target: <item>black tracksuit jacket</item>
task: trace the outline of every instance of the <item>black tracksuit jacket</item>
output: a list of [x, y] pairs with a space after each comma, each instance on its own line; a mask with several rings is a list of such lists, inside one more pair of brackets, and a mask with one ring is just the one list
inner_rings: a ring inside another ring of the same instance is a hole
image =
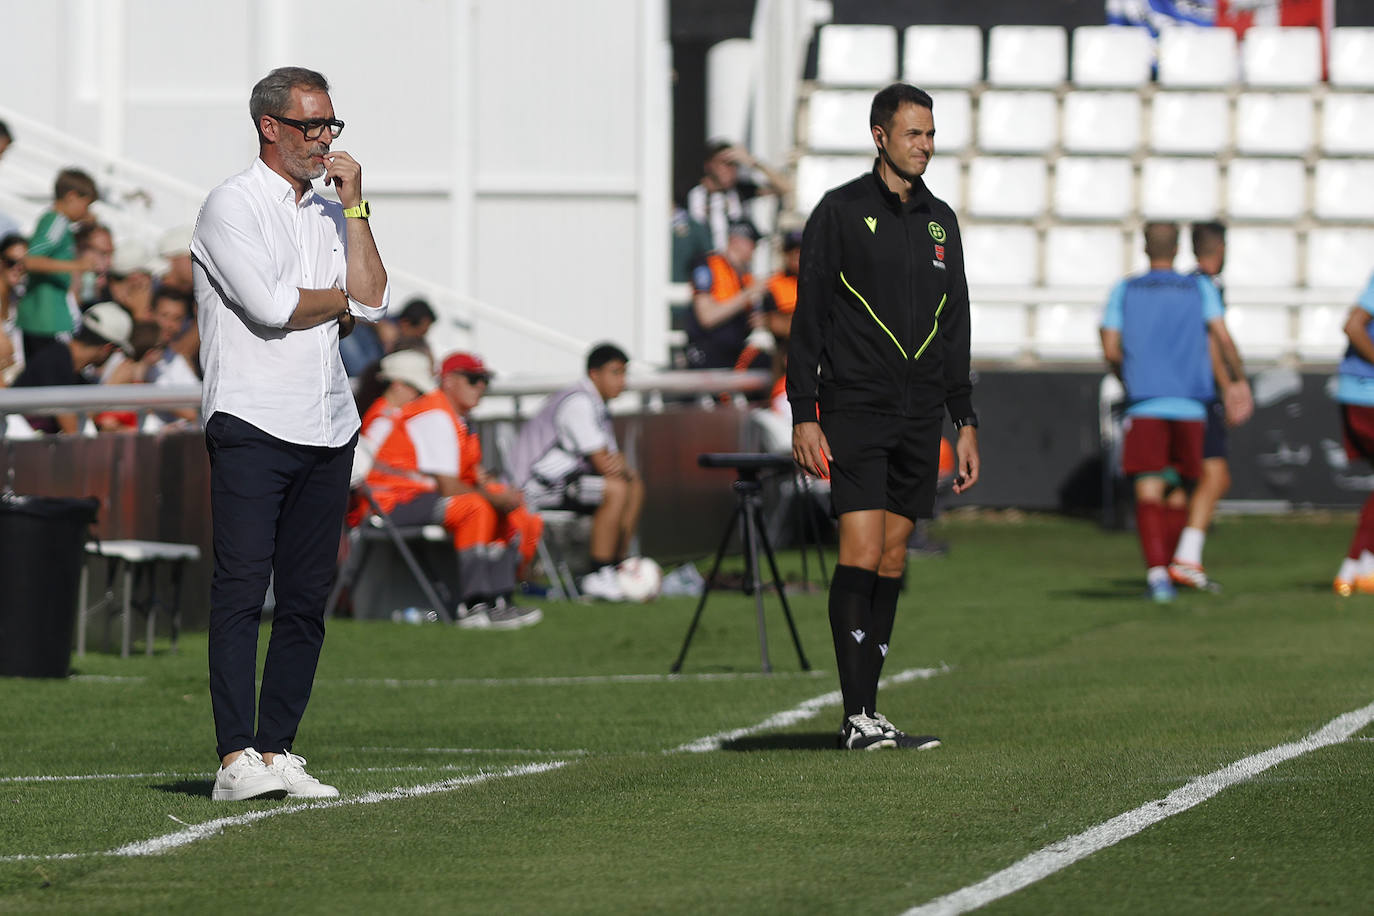
[[962, 246], [955, 213], [918, 179], [905, 204], [882, 183], [876, 161], [873, 172], [828, 192], [814, 209], [804, 230], [796, 307], [791, 328], [786, 388], [795, 423], [815, 420], [818, 412], [859, 411], [903, 417], [931, 417], [944, 407], [955, 420], [973, 416], [970, 375], [970, 318]]

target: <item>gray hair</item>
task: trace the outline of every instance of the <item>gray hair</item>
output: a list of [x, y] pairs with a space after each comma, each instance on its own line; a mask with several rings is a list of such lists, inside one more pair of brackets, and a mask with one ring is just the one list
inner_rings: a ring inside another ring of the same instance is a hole
[[273, 70], [253, 87], [250, 99], [250, 113], [256, 128], [264, 115], [281, 114], [290, 104], [292, 90], [296, 88], [329, 92], [328, 80], [320, 72], [300, 67], [282, 67]]

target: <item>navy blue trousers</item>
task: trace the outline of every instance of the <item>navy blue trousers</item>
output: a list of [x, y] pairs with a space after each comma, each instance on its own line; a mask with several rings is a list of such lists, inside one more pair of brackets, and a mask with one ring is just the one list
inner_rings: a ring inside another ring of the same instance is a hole
[[[336, 572], [336, 559], [348, 496], [348, 483], [356, 438], [338, 449], [287, 443], [232, 415], [217, 411], [206, 424], [205, 432], [210, 461], [214, 564], [210, 598], [209, 681], [219, 757], [252, 746], [260, 752], [289, 752], [310, 695], [324, 635], [324, 606]], [[254, 701], [258, 636], [266, 592], [274, 572], [276, 603], [259, 697]]]

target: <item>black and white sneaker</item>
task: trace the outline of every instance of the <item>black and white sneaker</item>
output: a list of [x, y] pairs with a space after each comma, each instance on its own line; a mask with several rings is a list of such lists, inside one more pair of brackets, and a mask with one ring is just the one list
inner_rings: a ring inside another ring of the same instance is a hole
[[895, 747], [908, 749], [927, 750], [941, 746], [941, 742], [938, 737], [931, 735], [909, 735], [897, 728], [880, 713], [875, 713], [872, 719], [882, 730], [886, 737], [892, 740]]
[[847, 716], [842, 726], [840, 733], [840, 745], [843, 749], [854, 750], [874, 750], [897, 747], [896, 742], [887, 735], [877, 720], [862, 713]]

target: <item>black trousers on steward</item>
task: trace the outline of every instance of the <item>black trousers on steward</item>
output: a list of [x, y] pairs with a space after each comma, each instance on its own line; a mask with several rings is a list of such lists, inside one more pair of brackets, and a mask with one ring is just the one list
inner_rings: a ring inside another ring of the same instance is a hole
[[[334, 578], [356, 436], [347, 445], [336, 448], [304, 446], [285, 442], [232, 415], [217, 411], [206, 424], [205, 432], [211, 467], [211, 499], [214, 555], [208, 653], [211, 696], [219, 757], [249, 747], [274, 754], [289, 751], [309, 698], [324, 635], [324, 606]], [[274, 572], [276, 603], [259, 698], [254, 700], [258, 636], [265, 595]]]

